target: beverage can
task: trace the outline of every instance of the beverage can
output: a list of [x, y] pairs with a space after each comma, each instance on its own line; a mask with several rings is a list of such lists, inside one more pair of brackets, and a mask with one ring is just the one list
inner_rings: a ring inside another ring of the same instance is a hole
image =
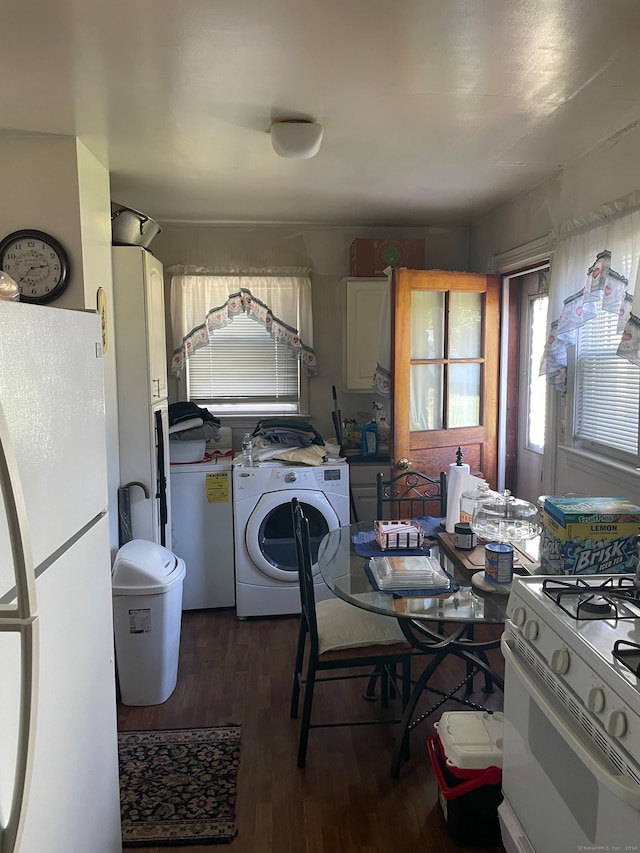
[[513, 579], [514, 547], [506, 543], [492, 542], [485, 545], [485, 577], [489, 580], [496, 583], [511, 583]]

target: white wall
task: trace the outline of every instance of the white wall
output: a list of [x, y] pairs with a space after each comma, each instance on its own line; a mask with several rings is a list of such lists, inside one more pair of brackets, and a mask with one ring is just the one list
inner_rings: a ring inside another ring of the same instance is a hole
[[[310, 421], [325, 438], [333, 439], [334, 433], [331, 417], [333, 406], [331, 386], [336, 385], [342, 417], [356, 417], [358, 412], [370, 413], [372, 401], [377, 398], [373, 393], [347, 394], [339, 392], [342, 373], [342, 306], [340, 280], [349, 275], [349, 252], [352, 241], [357, 237], [425, 237], [427, 267], [464, 271], [467, 267], [467, 230], [463, 228], [382, 228], [375, 229], [336, 227], [206, 227], [166, 225], [151, 247], [166, 269], [171, 266], [192, 264], [209, 268], [250, 267], [306, 266], [312, 269], [311, 275], [314, 324], [314, 346], [317, 358], [318, 374], [310, 383]], [[239, 425], [234, 431], [234, 447], [243, 429]], [[173, 382], [170, 386], [170, 394], [175, 400], [176, 391]], [[167, 289], [171, 277], [166, 275]], [[170, 303], [168, 288], [166, 304]], [[377, 328], [371, 332], [377, 336]]]
[[[60, 241], [69, 255], [71, 271], [70, 284], [62, 295], [50, 308], [54, 310], [59, 307], [78, 310], [96, 310], [96, 293], [99, 286], [104, 287], [108, 300], [108, 313], [112, 314], [110, 197], [108, 172], [80, 141], [73, 137], [39, 135], [22, 135], [0, 138], [0, 184], [2, 195], [0, 206], [0, 234], [4, 236], [15, 230], [26, 228], [45, 231]], [[117, 547], [117, 488], [119, 481], [119, 465], [114, 348], [108, 346], [104, 359], [107, 425], [110, 528], [111, 548]]]
[[[513, 250], [550, 233], [552, 229], [568, 221], [599, 211], [604, 204], [624, 196], [640, 187], [640, 123], [607, 141], [558, 173], [556, 177], [489, 214], [474, 224], [470, 230], [470, 269], [484, 273], [490, 269], [489, 260], [492, 256]], [[566, 416], [567, 399], [553, 391], [551, 408], [551, 435], [547, 435], [544, 481], [546, 491], [556, 493], [575, 491], [596, 495], [622, 495], [640, 504], [640, 478], [637, 472], [578, 454], [557, 446], [557, 420]]]

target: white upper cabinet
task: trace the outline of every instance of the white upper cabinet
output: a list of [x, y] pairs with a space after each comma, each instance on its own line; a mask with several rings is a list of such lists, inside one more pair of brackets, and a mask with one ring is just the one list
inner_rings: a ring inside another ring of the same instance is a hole
[[373, 375], [377, 364], [380, 317], [387, 285], [387, 277], [370, 278], [346, 278], [342, 280], [345, 323], [343, 337], [343, 387], [345, 391], [371, 393]]
[[117, 358], [126, 360], [126, 366], [121, 363], [117, 366], [120, 375], [123, 371], [146, 374], [136, 385], [139, 394], [145, 381], [149, 394], [148, 405], [164, 399], [168, 394], [163, 269], [161, 263], [149, 252], [138, 247], [113, 247], [114, 295], [118, 344]]

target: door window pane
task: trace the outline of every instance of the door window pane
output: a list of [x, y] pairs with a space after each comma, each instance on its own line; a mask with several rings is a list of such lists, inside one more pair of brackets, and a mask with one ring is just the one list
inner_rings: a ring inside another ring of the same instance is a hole
[[410, 430], [415, 431], [439, 429], [443, 429], [443, 365], [429, 365], [422, 364], [411, 366], [410, 373], [411, 382], [410, 397]]
[[529, 375], [527, 432], [526, 445], [529, 450], [540, 453], [544, 452], [547, 379], [546, 375], [540, 375], [540, 367], [547, 336], [547, 318], [548, 296], [544, 295], [539, 295], [532, 298], [530, 305]]
[[451, 292], [450, 297], [449, 328], [449, 355], [450, 359], [467, 358], [479, 358], [481, 354], [482, 304], [482, 294], [467, 292]]
[[449, 428], [473, 426], [479, 425], [480, 413], [480, 364], [451, 364], [449, 368], [449, 400], [448, 423]]
[[411, 323], [411, 359], [439, 359], [444, 357], [444, 315], [445, 293], [436, 291], [413, 291], [412, 296]]

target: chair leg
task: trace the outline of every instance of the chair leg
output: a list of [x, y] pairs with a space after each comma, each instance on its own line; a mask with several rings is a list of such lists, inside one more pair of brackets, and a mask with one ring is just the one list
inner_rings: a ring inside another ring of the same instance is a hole
[[304, 658], [306, 634], [306, 632], [301, 622], [299, 630], [292, 689], [290, 715], [291, 719], [296, 719], [298, 714], [300, 690], [300, 681], [302, 677], [302, 670]]
[[303, 702], [302, 717], [300, 725], [300, 729], [297, 762], [297, 767], [304, 767], [306, 762], [306, 756], [311, 717], [312, 707], [316, 673], [315, 667], [311, 663], [307, 670]]
[[[411, 657], [406, 657], [401, 664], [402, 714], [403, 714], [409, 702], [411, 694]], [[404, 760], [408, 760], [410, 755], [410, 739], [406, 736], [403, 749], [403, 756]]]
[[376, 685], [378, 680], [382, 675], [380, 666], [376, 666], [373, 670], [369, 679], [363, 698], [369, 701], [375, 701], [377, 697], [376, 692]]

